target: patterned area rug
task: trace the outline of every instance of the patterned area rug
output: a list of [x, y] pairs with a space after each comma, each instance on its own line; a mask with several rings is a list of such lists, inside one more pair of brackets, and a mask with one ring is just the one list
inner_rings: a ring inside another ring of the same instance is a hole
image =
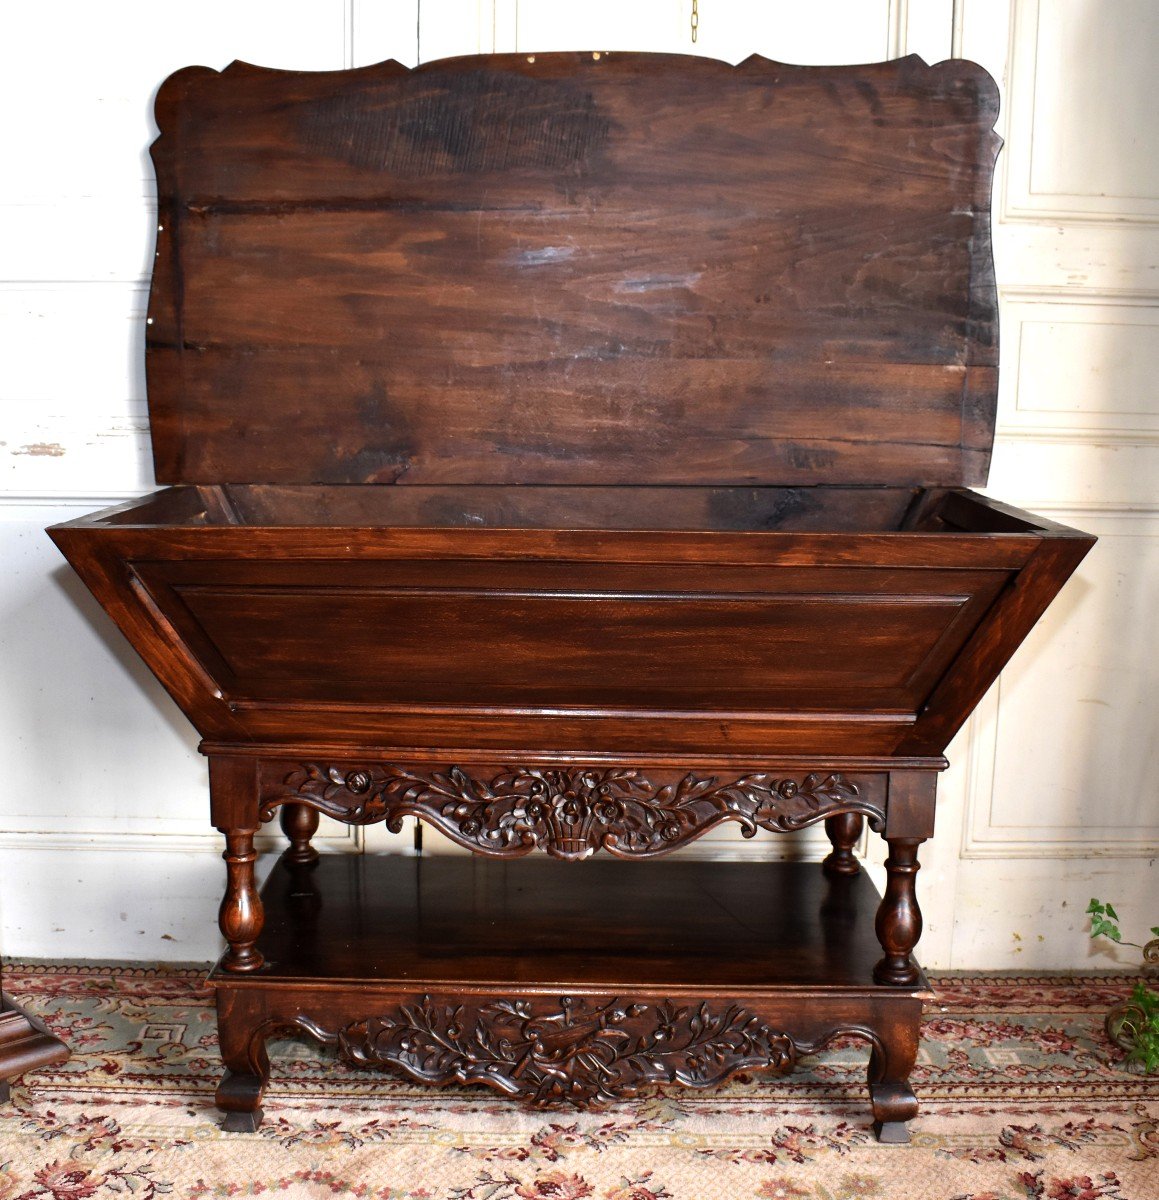
[[600, 1113], [528, 1112], [481, 1089], [435, 1091], [344, 1066], [306, 1042], [278, 1042], [265, 1123], [255, 1135], [221, 1133], [212, 1097], [219, 1069], [211, 998], [201, 969], [82, 965], [10, 964], [4, 979], [8, 990], [72, 1045], [72, 1060], [17, 1081], [11, 1103], [0, 1111], [0, 1199], [110, 1197], [354, 1196], [388, 1200], [772, 1200], [780, 1198], [918, 1200], [1157, 1200], [1159, 1196], [1159, 1080], [1128, 1072], [1102, 1034], [1102, 1014], [1130, 990], [1128, 978], [939, 976], [914, 1083], [923, 1104], [910, 1147], [880, 1146], [872, 1140], [864, 1078], [867, 1050], [853, 1041], [806, 1061], [789, 1080], [757, 1073], [705, 1094], [672, 1088]]

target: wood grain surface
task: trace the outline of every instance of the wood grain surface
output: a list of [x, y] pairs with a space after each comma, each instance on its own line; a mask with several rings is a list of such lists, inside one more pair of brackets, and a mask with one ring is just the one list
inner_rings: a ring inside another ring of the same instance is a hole
[[927, 66], [915, 57], [869, 67], [797, 68], [753, 57], [738, 66], [683, 56], [553, 54], [448, 60], [408, 70], [393, 62], [346, 73], [290, 74], [235, 64], [221, 73], [190, 67], [167, 80], [157, 97], [158, 257], [150, 308], [148, 383], [157, 478], [164, 482], [675, 484], [809, 483], [952, 484], [985, 482], [992, 434], [997, 354], [989, 210], [997, 89], [973, 63]]
[[182, 488], [54, 528], [51, 534], [206, 739], [223, 742], [632, 753], [881, 755], [937, 757], [1093, 540], [969, 493], [863, 489], [539, 488], [289, 488]]

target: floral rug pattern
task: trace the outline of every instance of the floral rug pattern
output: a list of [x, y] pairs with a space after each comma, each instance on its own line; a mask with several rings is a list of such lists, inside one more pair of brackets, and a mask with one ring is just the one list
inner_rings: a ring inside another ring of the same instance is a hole
[[910, 1147], [880, 1146], [872, 1138], [864, 1075], [868, 1049], [851, 1040], [803, 1062], [788, 1079], [758, 1072], [704, 1093], [665, 1088], [602, 1112], [529, 1111], [480, 1088], [435, 1090], [341, 1064], [316, 1046], [298, 1041], [273, 1043], [274, 1071], [261, 1130], [249, 1135], [222, 1133], [212, 1098], [219, 1070], [212, 999], [201, 968], [7, 964], [5, 988], [73, 1047], [70, 1061], [14, 1081], [11, 1104], [0, 1107], [0, 1200], [79, 1200], [83, 1198], [352, 1197], [374, 1200], [830, 1200], [1159, 1200], [1159, 1079], [1128, 1071], [1102, 1032], [1102, 1014], [1130, 990], [1130, 978], [977, 975], [936, 977], [914, 1084], [922, 1104]]

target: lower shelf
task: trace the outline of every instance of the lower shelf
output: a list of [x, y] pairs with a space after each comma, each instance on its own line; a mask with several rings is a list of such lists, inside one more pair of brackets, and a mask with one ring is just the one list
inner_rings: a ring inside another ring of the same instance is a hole
[[[672, 860], [640, 864], [605, 859], [568, 865], [544, 859], [505, 861], [459, 856], [429, 857], [329, 855], [305, 866], [278, 862], [262, 891], [266, 922], [259, 943], [267, 966], [247, 979], [266, 984], [317, 980], [442, 985], [665, 987], [701, 984], [710, 991], [794, 986], [895, 991], [872, 983], [872, 968], [882, 954], [873, 930], [879, 897], [865, 874], [829, 878], [813, 863], [730, 863]], [[214, 976], [242, 983], [237, 976], [220, 970]]]
[[344, 1058], [363, 1065], [396, 1068], [431, 1084], [482, 1083], [533, 1103], [604, 1104], [661, 1081], [706, 1088], [741, 1069], [783, 1069], [842, 1033], [863, 1037], [871, 1044], [870, 1089], [880, 1137], [905, 1141], [905, 1123], [917, 1109], [907, 1081], [915, 1057], [925, 980], [903, 988], [874, 984], [871, 971], [881, 952], [873, 930], [879, 897], [865, 876], [827, 877], [816, 863], [596, 862], [568, 865], [540, 860], [332, 856], [307, 864], [278, 863], [262, 892], [266, 923], [258, 945], [266, 961], [259, 971], [238, 973], [215, 967], [221, 1048], [228, 1071], [217, 1096], [231, 1129], [255, 1128], [269, 1068], [264, 1041], [275, 1032], [292, 1028], [335, 1047]]

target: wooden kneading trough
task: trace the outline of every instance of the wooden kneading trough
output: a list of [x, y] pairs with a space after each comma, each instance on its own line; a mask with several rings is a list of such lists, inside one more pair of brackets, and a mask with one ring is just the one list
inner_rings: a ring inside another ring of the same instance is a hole
[[[157, 494], [52, 528], [51, 536], [201, 734], [229, 875], [219, 923], [229, 947], [213, 972], [225, 1075], [217, 1096], [230, 1130], [256, 1129], [269, 1072], [266, 1038], [295, 1029], [358, 1063], [399, 1069], [428, 1083], [483, 1083], [533, 1103], [614, 1101], [660, 1081], [706, 1088], [738, 1070], [784, 1067], [842, 1034], [867, 1040], [874, 1126], [881, 1140], [906, 1141], [925, 980], [912, 955], [922, 928], [914, 883], [948, 743], [1094, 540], [966, 490], [985, 483], [994, 429], [998, 350], [989, 214], [998, 98], [992, 79], [967, 61], [804, 69], [753, 57], [737, 66], [676, 55], [490, 56], [309, 75], [235, 65], [178, 71], [157, 95], [159, 220], [146, 358]], [[310, 843], [321, 813], [354, 824], [419, 817], [473, 853], [459, 857], [319, 856]], [[834, 849], [823, 864], [661, 858], [726, 820], [761, 838], [823, 821]], [[889, 842], [885, 898], [864, 879], [853, 851], [866, 821]], [[291, 843], [259, 895], [253, 835], [277, 814]]]

